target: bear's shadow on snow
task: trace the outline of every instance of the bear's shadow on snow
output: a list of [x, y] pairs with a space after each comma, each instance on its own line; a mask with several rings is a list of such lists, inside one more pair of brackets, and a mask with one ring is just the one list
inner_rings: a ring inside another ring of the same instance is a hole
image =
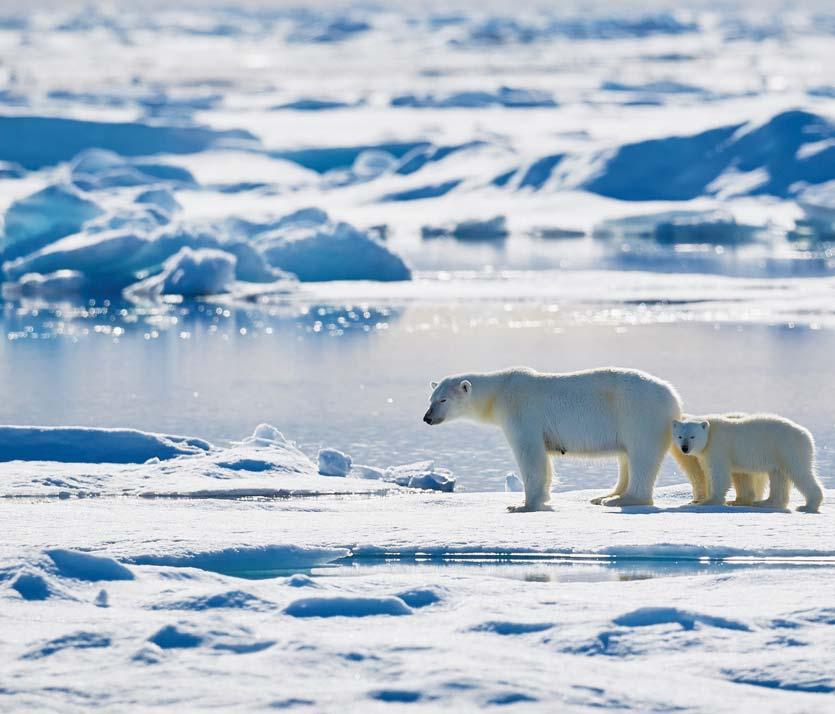
[[785, 514], [792, 513], [791, 509], [770, 508], [749, 506], [705, 506], [694, 504], [686, 504], [679, 506], [668, 506], [664, 507], [652, 506], [630, 506], [610, 509], [610, 513], [625, 515], [659, 514], [668, 513], [690, 513], [705, 514], [728, 513], [763, 514], [781, 513]]

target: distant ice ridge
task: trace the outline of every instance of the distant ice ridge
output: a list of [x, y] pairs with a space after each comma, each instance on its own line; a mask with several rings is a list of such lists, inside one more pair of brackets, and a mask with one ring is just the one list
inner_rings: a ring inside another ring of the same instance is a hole
[[452, 492], [456, 482], [450, 471], [435, 468], [432, 461], [380, 469], [352, 464], [351, 457], [331, 447], [320, 450], [317, 464], [273, 426], [260, 423], [252, 435], [225, 447], [215, 446], [201, 439], [125, 429], [82, 427], [52, 427], [0, 426], [0, 495], [74, 497], [111, 494], [140, 496], [148, 498], [224, 498], [312, 496], [337, 493], [385, 493], [403, 488]]
[[494, 91], [463, 91], [442, 95], [429, 94], [425, 95], [406, 94], [393, 97], [390, 103], [394, 107], [429, 108], [466, 108], [470, 109], [497, 106], [501, 106], [514, 108], [553, 107], [557, 105], [552, 95], [546, 91], [517, 88], [503, 86]]
[[110, 429], [86, 427], [52, 427], [0, 426], [0, 461], [42, 461], [98, 463], [143, 463], [150, 459], [169, 459], [179, 456], [199, 454], [211, 450], [209, 443], [195, 438], [148, 433], [132, 429]]
[[296, 275], [302, 281], [318, 282], [332, 280], [371, 280], [388, 281], [409, 280], [412, 272], [403, 260], [378, 239], [346, 223], [332, 221], [323, 210], [308, 207], [262, 225], [240, 221], [233, 222], [233, 232], [250, 240], [271, 265]]
[[195, 183], [190, 173], [176, 167], [127, 160], [107, 150], [88, 150], [73, 159], [65, 179], [11, 204], [6, 213], [2, 244], [4, 292], [8, 297], [38, 297], [45, 300], [93, 292], [113, 297], [125, 290], [129, 298], [180, 295], [188, 298], [227, 293], [286, 292], [294, 289], [297, 278], [304, 281], [345, 280], [407, 280], [412, 276], [407, 265], [377, 238], [348, 224], [333, 221], [319, 209], [305, 209], [261, 225], [233, 219], [201, 225], [184, 221], [173, 189]]
[[463, 241], [473, 241], [505, 239], [509, 234], [506, 218], [500, 215], [487, 219], [470, 219], [454, 224], [439, 226], [423, 226], [421, 230], [422, 237], [426, 239], [430, 238], [451, 237]]
[[625, 201], [685, 201], [708, 195], [720, 198], [767, 195], [790, 199], [809, 186], [835, 180], [835, 122], [825, 116], [797, 109], [777, 113], [765, 121], [721, 126], [690, 135], [670, 135], [617, 146], [585, 156], [569, 153], [548, 155], [494, 177], [491, 184], [512, 190], [578, 189]]
[[598, 238], [646, 239], [662, 244], [687, 244], [738, 245], [752, 241], [763, 231], [762, 227], [740, 224], [729, 212], [720, 210], [698, 211], [680, 210], [605, 220], [596, 225], [594, 229], [594, 236]]

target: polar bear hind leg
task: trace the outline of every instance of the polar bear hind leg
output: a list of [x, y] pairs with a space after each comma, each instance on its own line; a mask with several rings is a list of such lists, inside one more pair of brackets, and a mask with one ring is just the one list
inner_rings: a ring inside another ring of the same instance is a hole
[[604, 500], [614, 496], [618, 496], [624, 493], [629, 482], [629, 463], [626, 454], [618, 454], [619, 470], [618, 480], [614, 489], [611, 493], [590, 500], [593, 505], [601, 505]]
[[647, 448], [627, 452], [628, 466], [628, 482], [626, 490], [621, 494], [612, 496], [603, 500], [602, 505], [610, 507], [643, 506], [649, 506], [653, 504], [652, 492], [662, 460], [668, 448], [668, 442], [662, 441], [655, 449]]
[[769, 496], [764, 500], [756, 501], [753, 505], [757, 507], [780, 509], [786, 509], [788, 505], [791, 486], [791, 482], [783, 471], [779, 469], [774, 469], [768, 473], [769, 487]]
[[791, 472], [791, 478], [795, 486], [806, 499], [806, 503], [796, 509], [802, 512], [814, 513], [818, 512], [821, 503], [823, 499], [823, 493], [820, 485], [815, 475], [813, 467], [809, 464], [803, 464]]

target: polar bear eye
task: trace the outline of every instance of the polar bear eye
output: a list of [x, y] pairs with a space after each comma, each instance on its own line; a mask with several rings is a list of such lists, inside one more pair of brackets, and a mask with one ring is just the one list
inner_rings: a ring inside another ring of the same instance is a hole
[[448, 400], [445, 398], [440, 400], [439, 399], [439, 403], [444, 403]]

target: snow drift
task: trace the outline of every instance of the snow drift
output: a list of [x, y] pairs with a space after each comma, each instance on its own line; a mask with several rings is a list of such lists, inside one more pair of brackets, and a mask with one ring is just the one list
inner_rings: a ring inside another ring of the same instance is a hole
[[130, 429], [112, 429], [85, 427], [52, 427], [0, 426], [0, 461], [42, 461], [92, 463], [142, 463], [150, 459], [170, 459], [178, 456], [193, 455], [209, 451], [213, 447], [207, 442], [194, 438], [151, 433]]

